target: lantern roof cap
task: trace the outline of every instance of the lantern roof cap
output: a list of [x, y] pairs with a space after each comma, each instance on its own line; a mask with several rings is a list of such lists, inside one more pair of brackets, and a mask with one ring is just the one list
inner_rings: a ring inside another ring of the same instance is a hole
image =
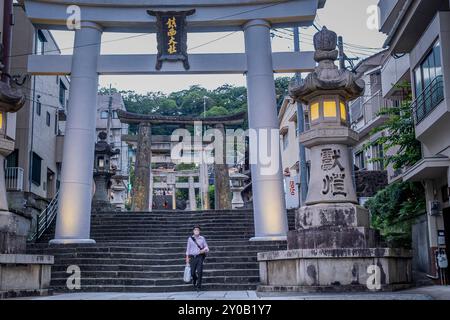
[[313, 99], [319, 96], [333, 94], [338, 95], [347, 101], [353, 100], [360, 96], [364, 93], [365, 85], [364, 81], [357, 78], [355, 74], [347, 70], [340, 70], [334, 63], [338, 56], [338, 51], [336, 50], [337, 40], [337, 34], [329, 30], [324, 25], [323, 29], [314, 35], [314, 42], [315, 52], [314, 59], [319, 63], [314, 71], [298, 84], [291, 84], [290, 89], [290, 95], [297, 101], [307, 104]]

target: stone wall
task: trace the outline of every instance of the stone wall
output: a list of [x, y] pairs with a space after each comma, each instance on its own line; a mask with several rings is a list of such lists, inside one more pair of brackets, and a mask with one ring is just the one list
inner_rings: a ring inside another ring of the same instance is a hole
[[21, 216], [28, 217], [28, 219], [31, 219], [31, 224], [28, 228], [31, 230], [35, 230], [37, 220], [37, 216], [48, 206], [49, 202], [48, 200], [40, 197], [32, 193], [26, 192], [7, 192], [7, 196], [9, 208], [11, 212], [14, 212]]
[[388, 184], [388, 176], [386, 171], [355, 171], [355, 178], [357, 197], [360, 198], [367, 198], [375, 196], [377, 192], [385, 188]]

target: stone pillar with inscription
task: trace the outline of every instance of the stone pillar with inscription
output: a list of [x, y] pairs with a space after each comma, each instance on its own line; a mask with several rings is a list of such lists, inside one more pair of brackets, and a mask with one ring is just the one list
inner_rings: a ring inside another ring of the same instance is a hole
[[369, 211], [358, 204], [352, 172], [353, 163], [350, 151], [350, 147], [358, 143], [358, 134], [350, 128], [349, 124], [347, 103], [361, 96], [364, 92], [365, 82], [357, 79], [350, 71], [338, 69], [335, 64], [338, 54], [337, 47], [337, 34], [324, 28], [314, 36], [315, 60], [319, 63], [314, 72], [308, 75], [303, 82], [290, 88], [291, 95], [295, 100], [308, 106], [311, 123], [310, 129], [299, 136], [300, 142], [310, 150], [311, 170], [308, 194], [305, 205], [296, 212], [295, 230], [288, 231], [288, 250], [259, 254], [262, 286], [258, 289], [263, 291], [284, 290], [302, 291], [331, 290], [335, 291], [356, 290], [394, 289], [408, 286], [411, 280], [411, 254], [408, 250], [381, 247], [377, 232], [370, 228]]

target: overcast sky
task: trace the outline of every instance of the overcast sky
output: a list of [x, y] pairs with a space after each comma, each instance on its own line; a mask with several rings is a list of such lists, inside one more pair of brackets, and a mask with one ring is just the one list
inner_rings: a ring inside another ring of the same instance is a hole
[[[376, 4], [379, 0], [327, 0], [325, 8], [318, 11], [316, 22], [319, 26], [326, 26], [344, 37], [344, 42], [351, 46], [346, 48], [346, 53], [350, 56], [364, 57], [374, 50], [363, 49], [358, 47], [371, 48], [380, 48], [384, 42], [385, 36], [375, 30], [371, 30], [366, 26], [369, 15], [367, 11], [368, 7]], [[161, 91], [166, 93], [186, 89], [193, 85], [200, 85], [209, 89], [214, 89], [224, 84], [245, 85], [245, 77], [241, 75], [176, 75], [140, 76], [135, 75], [131, 76], [100, 76], [100, 87], [107, 87], [112, 86], [122, 90], [132, 90], [142, 93], [149, 91]], [[135, 35], [122, 33], [104, 33], [102, 40], [102, 54], [156, 54], [156, 36], [152, 34], [139, 36], [131, 39], [122, 39]], [[220, 40], [190, 51], [190, 53], [221, 53], [244, 52], [244, 39], [242, 31]], [[277, 36], [272, 39], [273, 52], [293, 51], [293, 41], [288, 39], [290, 36], [288, 31], [279, 31]], [[193, 48], [228, 34], [229, 33], [190, 33], [188, 37], [188, 47]], [[73, 47], [73, 32], [66, 32], [57, 31], [52, 32], [61, 49]], [[301, 29], [302, 39], [302, 50], [312, 50], [312, 36], [316, 31], [313, 27], [306, 29]], [[72, 54], [72, 49], [63, 50], [63, 54]]]

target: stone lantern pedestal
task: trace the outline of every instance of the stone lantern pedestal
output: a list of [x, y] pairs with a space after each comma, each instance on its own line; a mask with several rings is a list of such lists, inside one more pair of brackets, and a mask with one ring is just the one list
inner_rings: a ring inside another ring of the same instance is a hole
[[24, 106], [25, 98], [21, 91], [10, 87], [9, 83], [5, 82], [0, 82], [0, 189], [0, 299], [8, 297], [13, 297], [25, 295], [38, 295], [47, 294], [50, 283], [50, 270], [54, 260], [53, 256], [41, 255], [26, 255], [26, 243], [31, 224], [31, 216], [24, 214], [9, 211], [6, 194], [4, 163], [5, 157], [14, 151], [14, 141], [9, 138], [5, 131], [7, 119], [7, 112], [14, 113]]
[[232, 209], [234, 210], [242, 208], [245, 206], [245, 203], [242, 196], [242, 192], [244, 189], [244, 182], [250, 178], [246, 175], [238, 173], [232, 173], [231, 175], [230, 173], [231, 187], [230, 189], [232, 193]]
[[411, 251], [398, 248], [383, 248], [378, 233], [370, 227], [369, 212], [358, 204], [352, 171], [353, 165], [350, 148], [358, 143], [358, 134], [349, 128], [347, 103], [363, 94], [365, 85], [363, 81], [358, 80], [348, 71], [338, 69], [334, 63], [337, 57], [336, 45], [337, 35], [325, 28], [314, 36], [315, 56], [318, 66], [301, 84], [290, 88], [291, 95], [295, 100], [308, 105], [312, 128], [299, 136], [300, 141], [305, 147], [310, 149], [311, 161], [311, 170], [308, 194], [304, 207], [297, 210], [295, 229], [288, 232], [288, 251], [259, 253], [261, 285], [258, 290], [263, 291], [336, 291], [393, 290], [408, 287], [411, 282]]

